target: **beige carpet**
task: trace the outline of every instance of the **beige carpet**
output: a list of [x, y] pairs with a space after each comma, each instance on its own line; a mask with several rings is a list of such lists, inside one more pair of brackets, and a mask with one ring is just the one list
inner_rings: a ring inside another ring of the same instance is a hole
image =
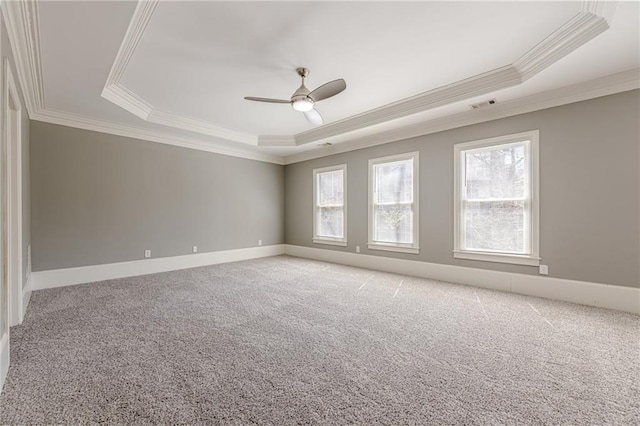
[[24, 324], [11, 330], [11, 367], [0, 401], [0, 424], [154, 423], [159, 424], [588, 424], [640, 424], [640, 317], [630, 314], [288, 257], [270, 258], [35, 292]]

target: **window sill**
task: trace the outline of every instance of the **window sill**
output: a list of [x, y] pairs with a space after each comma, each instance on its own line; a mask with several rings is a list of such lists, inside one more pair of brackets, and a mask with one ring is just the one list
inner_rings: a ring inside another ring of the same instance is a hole
[[372, 250], [377, 250], [395, 252], [414, 254], [419, 254], [419, 247], [410, 247], [394, 245], [375, 243], [369, 243], [368, 248]]
[[317, 238], [313, 238], [313, 243], [316, 244], [321, 244], [339, 246], [347, 246], [347, 241], [335, 240], [330, 240]]
[[526, 255], [516, 255], [500, 253], [477, 252], [469, 251], [453, 251], [454, 258], [481, 261], [501, 263], [531, 266], [539, 266], [540, 262], [540, 258]]

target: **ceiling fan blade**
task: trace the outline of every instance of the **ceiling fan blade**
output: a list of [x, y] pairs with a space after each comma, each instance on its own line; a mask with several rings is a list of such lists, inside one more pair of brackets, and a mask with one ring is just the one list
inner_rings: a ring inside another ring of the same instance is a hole
[[318, 111], [314, 109], [303, 113], [308, 122], [315, 125], [322, 125], [323, 121], [322, 117]]
[[334, 96], [338, 94], [346, 89], [346, 83], [344, 79], [338, 79], [327, 83], [317, 88], [308, 94], [308, 97], [312, 99], [315, 102]]
[[273, 103], [284, 103], [289, 104], [292, 102], [289, 100], [284, 100], [268, 98], [252, 97], [245, 97], [244, 99], [252, 101], [264, 102]]

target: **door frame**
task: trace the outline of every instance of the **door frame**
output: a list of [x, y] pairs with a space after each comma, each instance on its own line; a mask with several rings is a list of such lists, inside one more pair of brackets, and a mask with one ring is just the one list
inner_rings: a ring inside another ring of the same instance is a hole
[[23, 264], [22, 249], [23, 245], [22, 224], [22, 108], [19, 94], [9, 61], [5, 56], [3, 60], [4, 80], [4, 98], [3, 102], [4, 110], [4, 141], [6, 149], [6, 183], [5, 187], [6, 195], [6, 208], [5, 212], [7, 224], [7, 266], [9, 325], [14, 326], [20, 324], [23, 318]]

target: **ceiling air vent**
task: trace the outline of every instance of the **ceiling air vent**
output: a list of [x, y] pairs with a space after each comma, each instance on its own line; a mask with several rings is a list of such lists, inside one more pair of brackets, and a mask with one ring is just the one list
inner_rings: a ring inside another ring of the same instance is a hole
[[487, 107], [493, 105], [497, 103], [496, 99], [491, 99], [489, 100], [474, 104], [472, 104], [469, 106], [473, 109], [478, 109]]

